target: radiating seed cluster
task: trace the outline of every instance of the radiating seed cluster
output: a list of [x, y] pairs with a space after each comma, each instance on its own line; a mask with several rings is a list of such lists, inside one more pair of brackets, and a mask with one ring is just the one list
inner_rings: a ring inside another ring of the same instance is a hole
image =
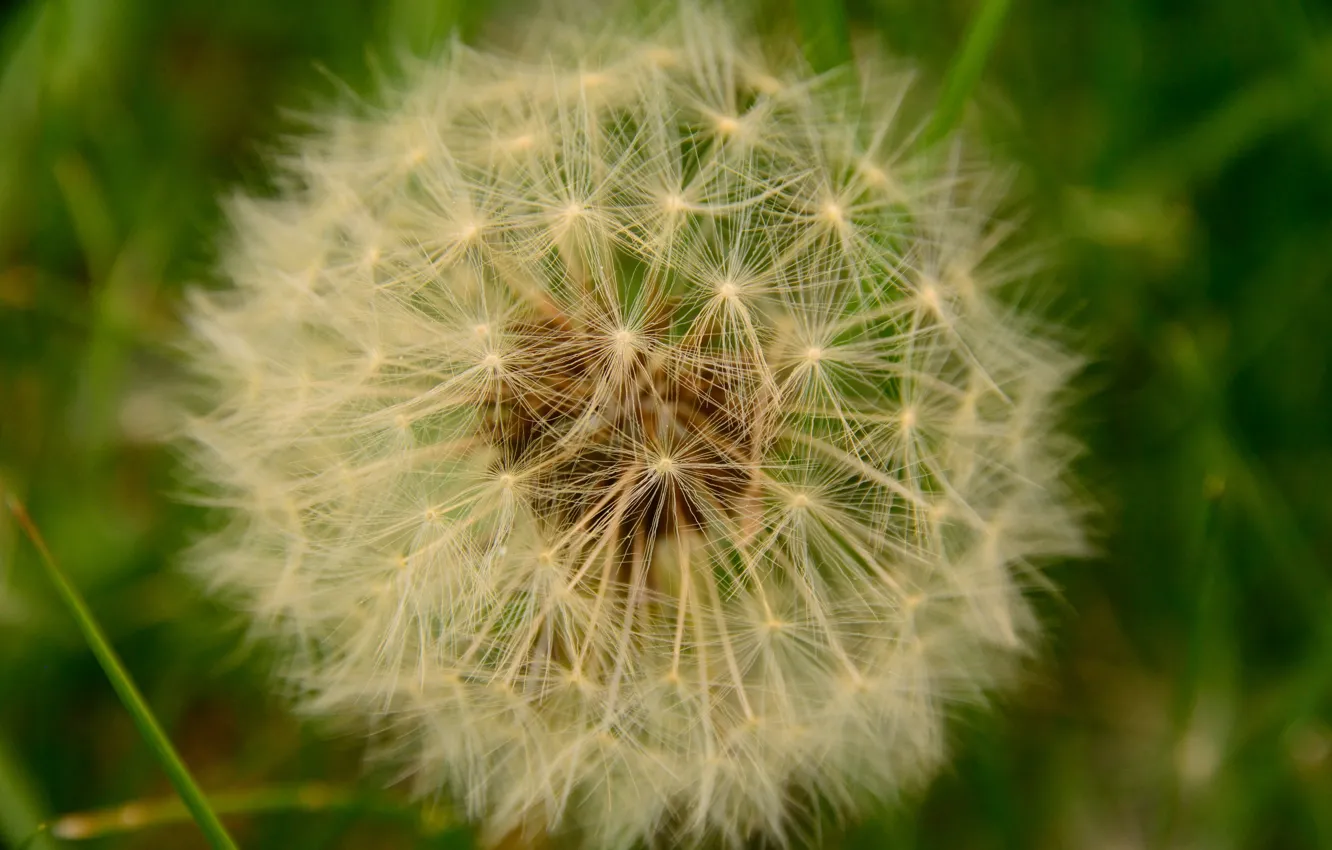
[[913, 157], [895, 113], [906, 80], [869, 75], [854, 100], [839, 83], [768, 62], [713, 13], [690, 7], [650, 31], [542, 30], [543, 49], [501, 56], [455, 47], [373, 108], [331, 116], [288, 157], [278, 197], [233, 202], [234, 236], [222, 263], [231, 288], [192, 301], [192, 361], [200, 403], [187, 424], [188, 455], [231, 521], [193, 553], [195, 570], [244, 605], [290, 652], [289, 672], [311, 713], [363, 721], [412, 769], [424, 791], [447, 789], [496, 834], [533, 829], [574, 836], [590, 848], [785, 837], [811, 807], [846, 811], [926, 778], [941, 759], [941, 726], [950, 705], [992, 688], [1035, 628], [1022, 594], [1032, 561], [1081, 548], [1077, 510], [1061, 484], [1070, 448], [1050, 427], [1056, 398], [1075, 363], [996, 296], [1015, 275], [991, 256], [1006, 230], [992, 218], [996, 179], [945, 150]]

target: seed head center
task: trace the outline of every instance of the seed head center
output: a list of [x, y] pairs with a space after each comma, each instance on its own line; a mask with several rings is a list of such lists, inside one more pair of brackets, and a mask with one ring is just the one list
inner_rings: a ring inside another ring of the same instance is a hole
[[496, 464], [493, 480], [504, 490], [513, 490], [521, 477], [523, 498], [571, 549], [611, 545], [627, 563], [646, 550], [650, 572], [653, 538], [669, 538], [682, 528], [700, 528], [722, 516], [739, 513], [753, 475], [743, 460], [753, 455], [754, 424], [744, 417], [735, 399], [747, 386], [733, 368], [714, 367], [695, 355], [675, 358], [669, 340], [669, 317], [678, 304], [662, 304], [660, 309], [633, 322], [604, 327], [604, 317], [546, 308], [539, 317], [520, 319], [502, 329], [491, 327], [489, 333], [514, 341], [514, 351], [488, 354], [480, 361], [491, 370], [480, 405]]

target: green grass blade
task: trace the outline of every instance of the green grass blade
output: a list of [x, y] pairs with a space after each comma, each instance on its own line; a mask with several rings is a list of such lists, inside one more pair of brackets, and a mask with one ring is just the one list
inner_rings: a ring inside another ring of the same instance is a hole
[[37, 551], [40, 560], [62, 600], [71, 611], [86, 641], [136, 725], [140, 733], [159, 760], [186, 808], [215, 850], [236, 850], [236, 846], [159, 724], [77, 589], [66, 577], [53, 558], [43, 538], [21, 503], [11, 495], [6, 494], [5, 499], [12, 514]]
[[954, 57], [945, 77], [942, 91], [933, 116], [923, 138], [925, 144], [932, 144], [947, 136], [956, 126], [983, 70], [986, 61], [997, 39], [1012, 0], [982, 0], [981, 6], [966, 34], [961, 48]]
[[795, 0], [795, 13], [801, 36], [802, 46], [807, 60], [816, 72], [821, 73], [852, 64], [852, 53], [845, 9], [841, 0]]

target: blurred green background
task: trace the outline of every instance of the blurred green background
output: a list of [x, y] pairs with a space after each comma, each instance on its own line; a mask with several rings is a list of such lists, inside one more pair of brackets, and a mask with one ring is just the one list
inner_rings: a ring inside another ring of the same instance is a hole
[[[1332, 848], [1332, 8], [1296, 0], [1015, 0], [976, 93], [979, 132], [1021, 169], [1020, 194], [1051, 263], [1041, 305], [1068, 326], [1089, 360], [1069, 423], [1090, 447], [1079, 474], [1100, 505], [1098, 558], [1050, 569], [1062, 593], [1040, 600], [1051, 632], [1023, 690], [956, 724], [957, 759], [926, 794], [863, 824], [825, 828], [823, 844], [864, 848]], [[458, 25], [466, 39], [507, 23], [503, 13], [463, 0], [272, 2], [268, 0], [56, 0], [0, 5], [0, 481], [24, 500], [206, 790], [241, 792], [224, 800], [235, 835], [245, 848], [469, 847], [469, 834], [382, 791], [387, 775], [361, 776], [357, 744], [298, 724], [266, 686], [263, 653], [238, 649], [243, 622], [201, 598], [171, 563], [199, 516], [173, 503], [171, 459], [151, 442], [152, 391], [173, 368], [167, 349], [181, 287], [208, 274], [218, 196], [232, 186], [263, 186], [266, 150], [291, 123], [281, 112], [334, 99], [341, 80], [364, 91], [396, 45], [425, 50]], [[171, 789], [43, 575], [32, 549], [7, 515], [0, 519], [0, 847], [16, 848], [40, 821], [104, 833], [80, 843], [39, 834], [29, 847], [203, 847], [192, 824], [158, 825]], [[860, 0], [851, 6], [852, 28], [923, 66], [926, 91], [941, 80], [977, 8], [977, 0]], [[54, 817], [131, 803], [100, 821]]]

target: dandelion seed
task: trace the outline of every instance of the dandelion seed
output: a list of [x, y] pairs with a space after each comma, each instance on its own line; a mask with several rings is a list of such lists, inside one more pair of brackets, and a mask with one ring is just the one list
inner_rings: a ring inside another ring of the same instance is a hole
[[675, 193], [671, 193], [664, 196], [661, 201], [662, 208], [669, 213], [677, 213], [685, 211], [688, 207], [687, 203], [683, 197]]
[[539, 24], [534, 48], [507, 57], [457, 47], [444, 63], [419, 65], [373, 114], [331, 116], [290, 162], [286, 194], [232, 205], [233, 237], [222, 258], [231, 291], [193, 296], [189, 310], [195, 401], [181, 422], [194, 472], [233, 523], [198, 545], [192, 569], [249, 611], [259, 629], [291, 651], [285, 670], [310, 714], [359, 724], [413, 773], [423, 795], [447, 791], [493, 835], [536, 830], [568, 835], [592, 850], [790, 839], [812, 810], [851, 814], [938, 769], [948, 708], [994, 689], [1037, 629], [1023, 591], [1034, 561], [1081, 551], [1080, 511], [1064, 484], [1071, 448], [1053, 429], [1059, 392], [1076, 364], [998, 295], [1013, 273], [990, 259], [1010, 230], [994, 218], [996, 179], [960, 155], [917, 157], [887, 140], [913, 138], [898, 116], [903, 81], [885, 77], [861, 88], [877, 95], [852, 116], [836, 78], [773, 65], [719, 14], [687, 3], [649, 32]]
[[823, 219], [830, 225], [835, 228], [840, 228], [846, 223], [845, 214], [841, 205], [834, 201], [829, 201], [823, 205], [820, 211]]
[[733, 136], [738, 135], [742, 127], [740, 119], [729, 115], [719, 115], [714, 117], [714, 122], [717, 132], [723, 136]]

